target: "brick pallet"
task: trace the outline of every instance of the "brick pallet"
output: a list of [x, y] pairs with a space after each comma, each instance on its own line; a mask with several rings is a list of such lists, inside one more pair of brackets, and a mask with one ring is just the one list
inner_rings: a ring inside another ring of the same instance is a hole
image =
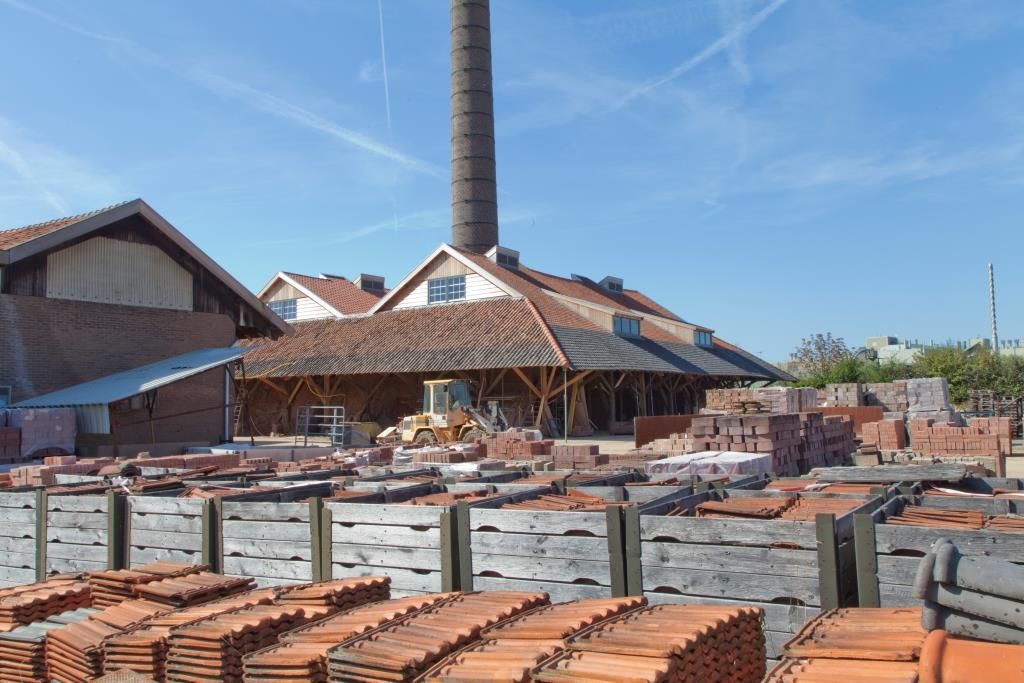
[[754, 389], [733, 388], [727, 389], [710, 389], [705, 392], [706, 409], [731, 414], [745, 413], [747, 404], [760, 404], [760, 412], [777, 413], [793, 413], [811, 410], [818, 405], [816, 389], [811, 388], [767, 387]]
[[941, 424], [930, 418], [910, 420], [911, 444], [915, 452], [923, 455], [942, 456], [981, 456], [998, 457], [1008, 455], [1011, 447], [1010, 427], [1010, 418], [974, 418], [968, 427], [962, 427], [951, 424]]
[[905, 423], [901, 420], [889, 419], [865, 424], [862, 428], [862, 443], [876, 446], [879, 450], [886, 451], [903, 450], [907, 444]]
[[858, 383], [845, 383], [841, 384], [831, 384], [827, 385], [825, 390], [827, 406], [832, 406], [855, 407], [864, 405], [863, 386]]
[[780, 415], [716, 416], [703, 416], [694, 419], [691, 428], [693, 447], [696, 452], [711, 450], [742, 452], [769, 453], [771, 457], [773, 470], [779, 475], [795, 475], [800, 473], [799, 465], [801, 440], [800, 429], [800, 418], [798, 414]]

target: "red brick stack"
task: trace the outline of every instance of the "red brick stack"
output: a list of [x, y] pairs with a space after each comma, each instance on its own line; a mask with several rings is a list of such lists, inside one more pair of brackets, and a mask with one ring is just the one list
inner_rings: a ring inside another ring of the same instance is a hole
[[17, 427], [0, 427], [0, 463], [5, 464], [18, 462], [21, 457], [20, 453], [21, 443], [21, 430]]
[[829, 465], [825, 456], [825, 434], [824, 430], [825, 420], [823, 414], [816, 412], [805, 412], [800, 414], [800, 434], [801, 438], [799, 467], [803, 473], [815, 467]]
[[778, 475], [799, 475], [800, 446], [802, 442], [800, 415], [794, 413], [733, 416], [704, 416], [693, 419], [691, 430], [694, 451], [726, 451], [767, 453], [771, 455], [773, 469]]
[[478, 440], [478, 444], [486, 449], [483, 457], [487, 457], [504, 460], [530, 460], [541, 459], [551, 455], [551, 449], [554, 444], [552, 440], [544, 440], [540, 432], [535, 430], [515, 428], [486, 437]]
[[848, 415], [829, 415], [824, 417], [825, 457], [827, 465], [834, 465], [843, 464], [846, 460], [856, 449], [854, 441], [854, 425], [852, 417]]
[[608, 455], [600, 454], [598, 445], [571, 445], [564, 444], [553, 446], [552, 453], [554, 460], [554, 468], [559, 469], [592, 469], [609, 463]]
[[862, 428], [862, 440], [865, 445], [871, 444], [883, 451], [903, 450], [906, 446], [906, 433], [904, 421], [895, 419], [885, 419], [880, 421], [864, 424]]
[[1010, 454], [1010, 418], [974, 418], [968, 427], [959, 427], [952, 424], [936, 423], [932, 418], [911, 420], [910, 425], [911, 443], [915, 452], [923, 455], [942, 456], [976, 456], [999, 457]]

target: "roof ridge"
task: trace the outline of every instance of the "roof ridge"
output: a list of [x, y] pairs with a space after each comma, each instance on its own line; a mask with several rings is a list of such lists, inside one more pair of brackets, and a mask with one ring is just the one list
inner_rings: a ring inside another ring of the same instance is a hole
[[537, 308], [533, 301], [527, 297], [523, 297], [528, 305], [529, 309], [540, 325], [549, 342], [552, 346], [556, 353], [563, 362], [563, 367], [571, 368], [572, 366], [560, 343], [558, 342], [546, 320]]
[[9, 228], [4, 228], [0, 229], [0, 234], [8, 233], [42, 227], [56, 223], [65, 222], [74, 223], [102, 213], [128, 204], [139, 199], [135, 198], [115, 203], [108, 206], [69, 216], [55, 218], [37, 223]]

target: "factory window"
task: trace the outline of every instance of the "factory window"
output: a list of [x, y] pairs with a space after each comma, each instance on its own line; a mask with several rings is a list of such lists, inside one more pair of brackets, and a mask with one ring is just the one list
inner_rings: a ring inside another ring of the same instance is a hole
[[292, 321], [296, 319], [297, 315], [297, 299], [284, 299], [286, 300], [271, 301], [269, 304], [270, 309], [285, 321]]
[[12, 390], [10, 386], [0, 386], [0, 408], [4, 407], [10, 404], [11, 400]]
[[615, 316], [613, 318], [614, 331], [616, 335], [627, 337], [640, 337], [640, 322], [638, 319]]
[[696, 345], [708, 347], [712, 346], [712, 334], [709, 332], [699, 331], [695, 331], [694, 335], [695, 343]]
[[496, 260], [498, 264], [514, 269], [518, 268], [519, 263], [518, 256], [500, 251], [496, 252]]
[[428, 303], [433, 304], [461, 300], [466, 299], [466, 282], [464, 274], [459, 276], [445, 277], [428, 280]]

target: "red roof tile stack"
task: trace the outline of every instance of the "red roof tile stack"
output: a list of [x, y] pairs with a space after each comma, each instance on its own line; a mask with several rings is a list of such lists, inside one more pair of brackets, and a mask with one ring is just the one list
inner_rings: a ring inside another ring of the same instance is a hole
[[603, 511], [609, 506], [617, 504], [596, 496], [584, 493], [575, 488], [567, 488], [565, 495], [555, 494], [549, 494], [541, 495], [535, 498], [513, 503], [506, 503], [500, 508], [510, 510], [565, 511], [580, 512]]
[[537, 606], [547, 603], [547, 593], [495, 592], [464, 594], [389, 625], [349, 640], [328, 652], [331, 679], [364, 681], [383, 680], [409, 680], [421, 674], [445, 656], [478, 640], [483, 629]]
[[431, 683], [490, 680], [524, 682], [529, 680], [530, 670], [552, 655], [564, 649], [564, 639], [599, 622], [646, 605], [646, 599], [641, 597], [583, 600], [540, 607], [484, 630], [481, 634], [482, 642], [463, 649], [444, 659], [424, 676], [424, 680]]
[[97, 607], [111, 606], [138, 596], [137, 588], [146, 583], [195, 573], [205, 570], [206, 566], [164, 562], [153, 562], [130, 570], [111, 570], [91, 572], [88, 578], [92, 591], [93, 605]]
[[830, 514], [841, 516], [864, 504], [865, 499], [821, 498], [800, 497], [794, 504], [779, 515], [779, 519], [794, 521], [815, 521], [817, 514]]
[[758, 682], [765, 673], [765, 649], [761, 626], [762, 611], [754, 608], [737, 608], [718, 605], [659, 605], [638, 610], [610, 620], [570, 640], [568, 650], [548, 661], [534, 672], [534, 680], [543, 682], [632, 681], [638, 682], [703, 681]]
[[51, 616], [82, 607], [87, 607], [91, 605], [90, 587], [87, 582], [73, 579], [63, 578], [0, 590], [0, 630], [9, 630], [15, 626], [28, 624], [46, 619]]
[[0, 633], [0, 681], [8, 682], [21, 681], [39, 681], [48, 680], [46, 674], [45, 650], [46, 636], [49, 631], [86, 619], [94, 610], [86, 607], [76, 610], [59, 614], [42, 621], [24, 626], [20, 626], [6, 633]]
[[912, 683], [917, 680], [919, 658], [927, 634], [921, 626], [921, 610], [914, 608], [858, 608], [825, 611], [806, 624], [784, 647], [785, 658], [765, 678], [768, 683], [813, 683], [838, 680], [857, 683], [880, 681], [884, 683]]
[[734, 518], [771, 519], [776, 518], [795, 503], [796, 498], [778, 497], [753, 497], [751, 498], [730, 498], [720, 501], [709, 501], [696, 506], [696, 517]]
[[975, 530], [983, 528], [985, 521], [985, 516], [981, 511], [946, 508], [933, 508], [911, 505], [907, 505], [896, 515], [887, 518], [885, 523], [891, 525]]
[[210, 617], [255, 606], [272, 604], [276, 593], [273, 588], [252, 591], [206, 604], [178, 610], [153, 618], [143, 627], [109, 638], [104, 644], [104, 670], [109, 673], [121, 669], [129, 669], [159, 681], [164, 679], [169, 636], [173, 629], [201, 621]]
[[166, 663], [167, 680], [194, 683], [240, 682], [242, 678], [242, 656], [276, 643], [279, 636], [283, 633], [330, 614], [334, 609], [329, 607], [309, 607], [281, 605], [265, 605], [213, 617], [196, 624], [177, 629], [172, 633]]
[[249, 590], [255, 586], [255, 579], [248, 577], [234, 577], [205, 572], [193, 574], [142, 584], [137, 589], [137, 595], [141, 598], [178, 608], [192, 606]]
[[148, 619], [169, 611], [174, 608], [144, 600], [129, 600], [93, 613], [87, 620], [50, 631], [47, 637], [45, 658], [50, 678], [63, 682], [84, 681], [101, 675], [103, 670], [103, 640], [144, 623]]
[[382, 576], [380, 577], [369, 577], [347, 578], [304, 585], [284, 591], [277, 600], [278, 604], [293, 606], [306, 606], [311, 608], [330, 607], [343, 611], [365, 604], [382, 600], [387, 600], [390, 596], [390, 577]]
[[404, 616], [450, 598], [454, 594], [432, 594], [380, 602], [360, 607], [322, 620], [288, 633], [281, 637], [280, 643], [249, 655], [243, 659], [244, 677], [248, 683], [295, 681], [294, 682], [326, 683], [328, 679], [327, 651], [342, 642]]

